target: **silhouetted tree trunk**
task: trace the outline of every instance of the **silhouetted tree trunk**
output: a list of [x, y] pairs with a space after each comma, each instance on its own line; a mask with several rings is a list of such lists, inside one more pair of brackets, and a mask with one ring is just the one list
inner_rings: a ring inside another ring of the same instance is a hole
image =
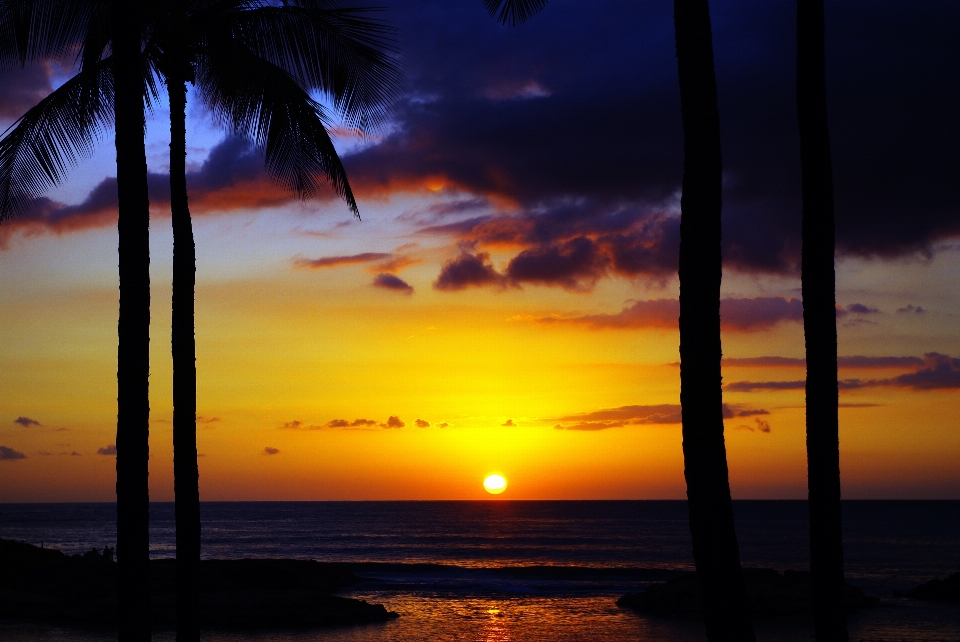
[[198, 582], [201, 534], [196, 437], [196, 391], [195, 328], [194, 308], [195, 294], [195, 246], [187, 197], [186, 176], [186, 84], [189, 68], [184, 49], [185, 9], [183, 1], [170, 2], [171, 27], [166, 73], [171, 117], [170, 175], [173, 245], [172, 322], [171, 334], [173, 362], [173, 400], [174, 406], [173, 429], [176, 536], [177, 594], [177, 642], [197, 642], [200, 638], [198, 619]]
[[118, 328], [118, 390], [117, 455], [117, 533], [119, 638], [121, 642], [138, 642], [150, 639], [149, 580], [149, 512], [148, 467], [149, 401], [148, 397], [150, 300], [149, 262], [149, 208], [144, 140], [143, 73], [141, 54], [139, 3], [116, 0], [113, 4], [114, 17], [113, 36], [118, 202], [120, 304]]
[[674, 0], [675, 28], [684, 137], [684, 169], [681, 206], [680, 277], [680, 336], [683, 448], [692, 544], [708, 639], [714, 641], [753, 641], [754, 636], [739, 559], [727, 470], [722, 411], [720, 314], [721, 256], [721, 156], [719, 120], [708, 0]]
[[806, 408], [811, 566], [816, 639], [821, 642], [846, 641], [848, 637], [845, 614], [839, 466], [837, 346], [834, 257], [835, 235], [833, 187], [826, 100], [824, 45], [824, 0], [797, 0], [797, 102], [801, 149], [802, 193], [802, 293], [807, 375], [806, 384]]

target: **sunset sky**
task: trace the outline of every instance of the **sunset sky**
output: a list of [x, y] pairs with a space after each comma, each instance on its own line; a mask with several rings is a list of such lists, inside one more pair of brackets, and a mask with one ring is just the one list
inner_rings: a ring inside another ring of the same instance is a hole
[[[339, 127], [337, 142], [360, 206], [361, 222], [335, 197], [299, 203], [267, 178], [260, 152], [225, 134], [192, 92], [188, 106], [188, 182], [198, 251], [196, 305], [201, 499], [480, 499], [485, 476], [500, 472], [509, 482], [503, 499], [684, 498], [679, 411], [677, 268], [682, 142], [671, 1], [551, 0], [542, 13], [519, 28], [500, 27], [477, 0], [408, 3], [392, 0], [382, 17], [395, 25], [405, 85], [388, 124], [364, 137]], [[845, 498], [960, 498], [960, 76], [960, 5], [953, 0], [901, 1], [827, 1], [828, 89], [837, 207], [841, 467]], [[724, 157], [724, 271], [722, 307], [726, 436], [734, 498], [806, 497], [803, 342], [799, 293], [800, 179], [794, 88], [794, 3], [786, 0], [711, 1]], [[116, 174], [112, 134], [60, 185], [0, 232], [0, 501], [113, 501], [115, 494], [117, 277]], [[162, 103], [149, 115], [147, 141], [152, 207], [151, 500], [172, 500], [170, 313], [171, 243], [168, 185], [168, 113]], [[0, 72], [0, 125], [5, 127], [71, 74], [70, 60]]]

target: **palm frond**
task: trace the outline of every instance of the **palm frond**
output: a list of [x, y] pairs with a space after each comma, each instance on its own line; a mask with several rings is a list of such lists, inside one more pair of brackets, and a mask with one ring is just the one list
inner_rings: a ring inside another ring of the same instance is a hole
[[251, 52], [283, 69], [306, 87], [319, 90], [331, 98], [337, 109], [348, 122], [361, 127], [381, 125], [389, 117], [389, 107], [400, 92], [400, 78], [393, 28], [370, 15], [371, 9], [334, 8], [330, 2], [289, 2], [282, 6], [263, 6], [250, 10], [248, 6], [219, 17], [219, 23], [203, 26], [230, 29], [234, 39], [249, 48]]
[[63, 181], [69, 168], [81, 158], [92, 154], [95, 145], [113, 123], [113, 84], [112, 61], [108, 58], [91, 68], [82, 71], [38, 103], [8, 129], [0, 142], [0, 221], [4, 221], [17, 213], [22, 212], [31, 200], [41, 195], [45, 189]]
[[199, 61], [197, 69], [196, 84], [203, 99], [226, 128], [249, 139], [264, 153], [267, 170], [281, 185], [303, 199], [316, 195], [323, 184], [328, 183], [358, 217], [359, 211], [345, 171], [326, 128], [329, 122], [321, 105], [312, 99], [295, 78], [276, 65], [254, 55], [244, 47], [221, 42]]
[[104, 8], [105, 0], [0, 0], [0, 64], [16, 63], [21, 64], [65, 55], [73, 52], [75, 47], [83, 41], [91, 20]]
[[511, 26], [516, 26], [523, 23], [532, 16], [538, 13], [545, 7], [547, 0], [481, 0], [490, 15], [496, 18], [498, 22]]

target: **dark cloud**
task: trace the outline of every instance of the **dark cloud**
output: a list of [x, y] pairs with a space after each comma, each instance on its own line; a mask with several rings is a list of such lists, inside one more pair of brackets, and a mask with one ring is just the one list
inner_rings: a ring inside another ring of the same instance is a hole
[[291, 421], [283, 422], [280, 427], [282, 429], [290, 429], [294, 430], [299, 429], [304, 426], [303, 422], [299, 420], [293, 420]]
[[738, 404], [722, 404], [722, 415], [724, 419], [761, 416], [770, 414], [768, 410], [757, 408], [751, 408]]
[[276, 455], [280, 453], [280, 450], [277, 448], [266, 446], [263, 450], [261, 454], [266, 455]]
[[6, 67], [0, 70], [0, 119], [12, 121], [17, 119], [51, 92], [53, 88], [50, 82], [50, 66], [40, 63], [21, 67]]
[[[554, 424], [554, 428], [562, 430], [595, 431], [632, 425], [678, 424], [682, 422], [682, 412], [679, 404], [661, 404], [659, 405], [633, 405], [584, 413], [576, 414], [558, 418], [561, 423]], [[724, 419], [754, 417], [771, 414], [766, 409], [748, 407], [742, 404], [723, 404], [722, 415]]]
[[390, 416], [386, 423], [378, 424], [383, 428], [403, 428], [406, 424], [397, 416]]
[[[925, 359], [919, 357], [901, 356], [838, 356], [838, 368], [857, 369], [878, 369], [909, 368], [922, 367]], [[723, 366], [742, 367], [805, 367], [805, 359], [774, 356], [765, 356], [763, 357], [735, 358], [727, 357], [722, 360]]]
[[[263, 156], [242, 139], [228, 137], [212, 149], [208, 157], [198, 169], [187, 174], [191, 214], [198, 215], [281, 206], [295, 200], [294, 196], [274, 183], [265, 173]], [[115, 177], [108, 177], [95, 186], [80, 204], [66, 205], [44, 197], [34, 200], [20, 215], [0, 227], [0, 249], [6, 247], [11, 236], [18, 232], [28, 235], [54, 232], [59, 234], [88, 229], [115, 225], [117, 220], [117, 186]], [[150, 172], [147, 176], [151, 207], [160, 215], [169, 215], [169, 175]]]
[[39, 421], [28, 417], [22, 416], [18, 416], [13, 422], [22, 426], [26, 428], [33, 426], [41, 427], [42, 425]]
[[408, 295], [413, 293], [414, 288], [402, 279], [392, 274], [386, 273], [378, 273], [375, 277], [372, 283], [373, 286], [380, 288], [403, 293]]
[[25, 454], [9, 447], [0, 445], [0, 460], [17, 460], [26, 458]]
[[[770, 329], [782, 322], [802, 322], [802, 302], [796, 298], [787, 299], [780, 297], [759, 297], [750, 299], [739, 299], [729, 298], [721, 300], [721, 324], [723, 329], [729, 331], [752, 332]], [[542, 317], [534, 320], [543, 323], [578, 323], [596, 329], [619, 329], [652, 328], [674, 329], [678, 328], [679, 310], [679, 301], [675, 299], [636, 300], [616, 314], [601, 314], [567, 318], [559, 317]]]
[[446, 422], [443, 422], [437, 425], [440, 428], [445, 428], [449, 426], [450, 425]]
[[500, 426], [507, 427], [515, 427], [517, 424], [514, 423], [512, 419], [508, 419]]
[[489, 254], [481, 252], [475, 255], [468, 252], [462, 252], [459, 256], [446, 262], [443, 266], [439, 275], [433, 285], [435, 289], [443, 291], [453, 291], [460, 290], [470, 287], [480, 287], [490, 285], [504, 286], [505, 280], [489, 262]]
[[584, 237], [578, 237], [559, 245], [550, 245], [523, 250], [508, 263], [505, 276], [515, 283], [530, 283], [544, 285], [556, 285], [571, 290], [590, 290], [598, 279], [605, 275], [607, 270], [607, 258], [601, 254], [592, 240]]
[[901, 356], [841, 356], [837, 358], [839, 368], [863, 369], [906, 368], [912, 368], [921, 367], [924, 363], [924, 359], [919, 357]]
[[765, 356], [761, 357], [748, 357], [744, 358], [726, 357], [722, 359], [722, 366], [743, 367], [805, 367], [805, 359], [801, 358], [794, 358], [775, 356]]
[[[394, 9], [404, 38], [412, 100], [398, 107], [399, 128], [383, 142], [347, 159], [351, 179], [361, 194], [403, 189], [444, 189], [512, 200], [526, 216], [538, 220], [562, 202], [588, 220], [592, 208], [608, 212], [630, 205], [634, 220], [644, 219], [643, 210], [668, 202], [678, 191], [682, 168], [682, 142], [669, 5], [609, 1], [579, 6], [553, 4], [529, 24], [511, 31], [484, 23], [486, 16], [455, 6]], [[837, 194], [837, 240], [840, 254], [892, 256], [929, 249], [935, 240], [960, 233], [960, 152], [956, 146], [960, 92], [953, 80], [958, 74], [960, 10], [953, 2], [931, 2], [905, 12], [901, 3], [876, 4], [857, 0], [829, 5], [827, 19], [828, 92]], [[792, 272], [799, 258], [800, 183], [794, 88], [795, 7], [785, 0], [712, 3], [725, 173], [723, 253], [728, 267], [750, 272]], [[632, 258], [630, 242], [619, 243], [615, 273], [635, 274], [675, 263], [676, 243], [669, 235]], [[517, 248], [518, 252], [558, 248], [573, 236], [558, 230], [558, 236]], [[449, 48], [450, 37], [424, 38], [423, 33], [447, 34], [455, 23], [457, 49]], [[596, 244], [598, 231], [584, 235]], [[645, 265], [651, 255], [663, 257]]]
[[911, 304], [897, 309], [897, 313], [902, 313], [900, 314], [908, 313], [916, 314], [918, 315], [923, 314], [927, 311], [921, 306], [915, 306]]
[[345, 419], [333, 419], [329, 421], [321, 426], [310, 426], [311, 429], [322, 428], [330, 428], [335, 429], [340, 428], [344, 429], [357, 428], [364, 428], [376, 426], [377, 422], [374, 420], [370, 420], [363, 418], [350, 421]]
[[[836, 315], [839, 320], [851, 314], [860, 315], [869, 315], [878, 314], [882, 313], [879, 309], [870, 307], [860, 303], [849, 304], [846, 308], [838, 306], [836, 310]], [[855, 323], [860, 323], [869, 322], [865, 319], [859, 318], [852, 321]], [[846, 325], [850, 325], [849, 321]]]
[[[517, 264], [515, 277], [530, 283], [581, 289], [606, 276], [669, 276], [677, 268], [676, 208], [682, 173], [683, 147], [671, 5], [604, 0], [588, 3], [551, 3], [535, 20], [515, 29], [496, 25], [477, 2], [419, 4], [390, 0], [384, 17], [398, 24], [408, 92], [394, 111], [395, 121], [382, 140], [344, 158], [352, 187], [361, 199], [402, 191], [443, 195], [453, 205], [421, 214], [440, 222], [456, 241], [483, 236], [471, 254], [490, 251], [499, 219], [513, 221], [503, 228]], [[960, 4], [944, 0], [917, 3], [855, 1], [827, 3], [827, 77], [839, 255], [892, 257], [931, 251], [939, 240], [960, 235], [960, 118], [960, 38]], [[717, 0], [711, 3], [724, 164], [723, 252], [726, 267], [746, 272], [793, 273], [799, 263], [800, 211], [799, 149], [795, 105], [795, 4], [785, 0]], [[198, 213], [283, 205], [292, 197], [265, 178], [261, 154], [230, 138], [190, 177], [191, 205]], [[66, 207], [41, 198], [34, 211], [0, 229], [0, 243], [16, 229], [59, 232], [115, 222], [115, 187], [106, 183], [82, 205]], [[45, 90], [44, 71], [35, 68], [19, 81], [0, 82], [9, 109]], [[499, 283], [492, 268], [480, 282], [438, 277], [440, 290]], [[151, 201], [162, 209], [166, 202], [166, 176], [151, 175]], [[455, 219], [472, 216], [472, 225]]]
[[595, 431], [635, 424], [681, 424], [681, 412], [679, 404], [661, 404], [659, 405], [633, 405], [565, 416], [557, 418], [560, 422], [553, 427], [562, 430]]
[[607, 421], [585, 421], [572, 424], [565, 425], [558, 423], [554, 425], [554, 429], [561, 430], [586, 431], [597, 431], [625, 426], [625, 422]]
[[917, 372], [901, 375], [891, 380], [892, 385], [901, 386], [917, 390], [952, 389], [960, 389], [960, 360], [938, 353], [927, 353], [924, 359], [924, 366], [917, 370]]
[[115, 444], [111, 444], [104, 447], [98, 448], [97, 454], [107, 456], [117, 456], [117, 448]]
[[863, 314], [867, 315], [880, 313], [879, 309], [870, 307], [860, 303], [854, 303], [847, 306], [846, 311], [850, 313], [857, 314]]
[[296, 267], [317, 269], [337, 267], [345, 265], [351, 265], [383, 260], [392, 256], [388, 253], [382, 253], [368, 252], [352, 255], [347, 255], [324, 257], [313, 259], [299, 259], [293, 262]]
[[417, 420], [416, 418], [415, 424], [419, 427], [423, 428], [431, 426], [429, 421], [418, 418]]
[[760, 431], [760, 432], [769, 434], [771, 431], [771, 426], [768, 422], [759, 418], [755, 418], [755, 427], [743, 424], [736, 425], [733, 429], [742, 430], [746, 430], [752, 432], [756, 430]]
[[[920, 391], [929, 390], [960, 389], [960, 360], [943, 354], [933, 352], [925, 354], [923, 360], [913, 357], [882, 357], [878, 358], [860, 357], [847, 357], [848, 363], [857, 364], [847, 366], [853, 368], [862, 367], [887, 368], [905, 366], [913, 366], [916, 371], [890, 378], [878, 379], [845, 379], [838, 382], [839, 390], [846, 390], [879, 387], [897, 387]], [[731, 392], [751, 392], [767, 390], [804, 390], [805, 381], [768, 381], [764, 382], [742, 381], [725, 384], [724, 389]]]
[[752, 299], [746, 298], [737, 299], [729, 298], [721, 300], [721, 324], [724, 329], [742, 331], [753, 331], [767, 329], [785, 321], [802, 322], [803, 315], [802, 302], [795, 298], [786, 299], [782, 297], [757, 297]]

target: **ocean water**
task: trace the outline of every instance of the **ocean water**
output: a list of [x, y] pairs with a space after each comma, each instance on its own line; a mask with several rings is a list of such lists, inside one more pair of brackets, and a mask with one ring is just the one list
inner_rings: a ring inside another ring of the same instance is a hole
[[[247, 502], [202, 504], [203, 558], [283, 557], [357, 563], [357, 573], [372, 580], [343, 594], [383, 604], [401, 616], [389, 623], [310, 632], [203, 636], [212, 641], [289, 640], [327, 642], [398, 642], [402, 640], [463, 640], [489, 642], [676, 640], [704, 640], [702, 625], [646, 618], [614, 605], [616, 598], [678, 570], [692, 570], [686, 503], [681, 501], [491, 501], [483, 502]], [[960, 605], [924, 603], [894, 596], [895, 592], [960, 570], [960, 501], [848, 501], [843, 504], [847, 580], [882, 599], [885, 605], [850, 617], [851, 640], [902, 641], [960, 640]], [[114, 504], [0, 504], [0, 537], [40, 544], [70, 553], [116, 545]], [[737, 501], [735, 509], [742, 564], [752, 567], [803, 569], [809, 566], [805, 501]], [[151, 555], [157, 558], [174, 556], [173, 505], [151, 504]], [[13, 640], [101, 640], [102, 636], [20, 623], [0, 625], [0, 636]], [[813, 639], [810, 619], [799, 618], [785, 622], [756, 622], [759, 639], [780, 642]], [[161, 632], [155, 639], [173, 638]]]

